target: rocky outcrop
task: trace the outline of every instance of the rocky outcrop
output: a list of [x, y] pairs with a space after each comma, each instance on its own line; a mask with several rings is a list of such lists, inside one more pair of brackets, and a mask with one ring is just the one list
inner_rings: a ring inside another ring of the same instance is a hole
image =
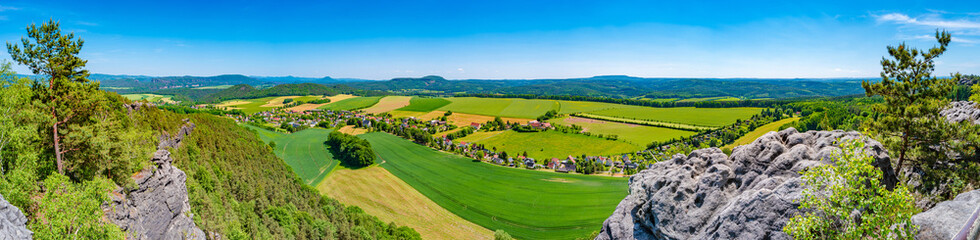
[[19, 209], [8, 202], [0, 194], [0, 240], [29, 239], [32, 237], [33, 233], [26, 228], [27, 218]]
[[[953, 200], [938, 203], [936, 206], [927, 211], [917, 214], [912, 217], [913, 224], [920, 226], [920, 232], [915, 238], [929, 240], [946, 240], [951, 239], [959, 233], [969, 218], [971, 218], [976, 211], [980, 211], [980, 190], [973, 191], [960, 194]], [[980, 227], [980, 222], [974, 224], [973, 229]], [[974, 235], [974, 239], [978, 238]]]
[[162, 138], [159, 146], [152, 159], [155, 166], [144, 170], [132, 177], [139, 187], [129, 190], [121, 187], [117, 189], [111, 197], [111, 201], [103, 205], [107, 217], [127, 233], [127, 237], [131, 239], [206, 239], [203, 231], [196, 227], [192, 219], [186, 186], [186, 174], [171, 164], [173, 160], [168, 149], [178, 147], [183, 138], [193, 130], [194, 125], [187, 121], [173, 137], [167, 136]]
[[949, 121], [954, 123], [958, 122], [967, 121], [972, 122], [976, 124], [980, 124], [980, 105], [974, 102], [968, 101], [959, 101], [950, 103], [949, 107], [941, 111], [940, 110], [940, 115], [946, 117]]
[[[779, 132], [770, 132], [748, 145], [735, 148], [731, 156], [726, 156], [721, 150], [714, 148], [696, 150], [686, 156], [678, 154], [669, 160], [660, 162], [630, 178], [630, 193], [617, 207], [614, 212], [604, 223], [598, 239], [790, 239], [781, 229], [790, 218], [799, 213], [797, 201], [800, 197], [803, 187], [799, 172], [809, 167], [830, 163], [830, 158], [835, 151], [839, 151], [835, 141], [862, 138], [858, 132], [830, 131], [812, 131], [801, 133], [792, 128]], [[883, 171], [885, 178], [884, 182], [892, 188], [897, 181], [886, 152], [879, 142], [865, 138], [866, 145], [864, 151], [875, 158], [875, 165]]]

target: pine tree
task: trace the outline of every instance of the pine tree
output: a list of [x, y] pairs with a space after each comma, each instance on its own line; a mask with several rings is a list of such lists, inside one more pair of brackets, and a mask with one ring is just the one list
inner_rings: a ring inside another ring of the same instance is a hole
[[946, 97], [954, 85], [953, 78], [937, 78], [931, 75], [935, 67], [934, 59], [945, 52], [951, 39], [950, 34], [945, 31], [937, 32], [935, 36], [940, 45], [926, 51], [910, 48], [903, 43], [896, 47], [887, 46], [889, 54], [893, 59], [883, 58], [881, 62], [883, 69], [880, 82], [874, 83], [865, 80], [862, 84], [866, 91], [867, 96], [881, 95], [885, 103], [873, 105], [873, 110], [881, 115], [867, 123], [868, 131], [874, 134], [893, 152], [898, 152], [898, 162], [895, 168], [898, 173], [907, 159], [911, 159], [942, 140], [946, 123], [937, 113], [950, 102]]

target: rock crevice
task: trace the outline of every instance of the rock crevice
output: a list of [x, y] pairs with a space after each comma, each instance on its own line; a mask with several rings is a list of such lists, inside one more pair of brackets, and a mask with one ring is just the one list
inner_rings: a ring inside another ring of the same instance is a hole
[[143, 170], [133, 177], [139, 187], [130, 190], [121, 187], [115, 190], [111, 197], [111, 201], [103, 205], [107, 218], [127, 233], [127, 238], [134, 239], [205, 239], [205, 234], [193, 222], [186, 186], [186, 174], [171, 164], [173, 160], [168, 149], [176, 148], [193, 129], [195, 125], [185, 120], [185, 123], [173, 137], [164, 134], [152, 159], [154, 166]]

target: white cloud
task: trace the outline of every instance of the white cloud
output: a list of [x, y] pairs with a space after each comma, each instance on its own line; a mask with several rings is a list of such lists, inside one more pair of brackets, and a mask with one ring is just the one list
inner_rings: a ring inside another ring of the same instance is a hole
[[8, 6], [4, 6], [0, 5], [0, 12], [11, 10], [17, 11], [15, 10], [20, 10], [21, 8], [14, 7]]
[[980, 21], [969, 19], [946, 19], [936, 14], [917, 17], [911, 17], [905, 14], [899, 13], [891, 13], [887, 14], [874, 16], [878, 22], [888, 22], [913, 26], [920, 26], [951, 29], [964, 30], [980, 30]]
[[[979, 42], [976, 40], [957, 37], [951, 37], [951, 42], [963, 43], [968, 44], [974, 44]], [[926, 40], [934, 40], [936, 39], [934, 35], [920, 35], [912, 37], [913, 39]]]

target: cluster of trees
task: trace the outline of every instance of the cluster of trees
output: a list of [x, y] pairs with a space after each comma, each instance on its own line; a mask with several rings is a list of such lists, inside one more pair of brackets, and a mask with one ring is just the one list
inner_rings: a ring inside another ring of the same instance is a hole
[[329, 136], [325, 144], [329, 145], [335, 152], [335, 156], [339, 158], [339, 160], [349, 166], [356, 168], [368, 166], [374, 163], [376, 157], [370, 143], [366, 140], [338, 131], [334, 131], [327, 135]]
[[559, 114], [556, 110], [549, 110], [544, 114], [536, 119], [538, 121], [543, 122], [545, 121], [556, 117], [560, 115]]

